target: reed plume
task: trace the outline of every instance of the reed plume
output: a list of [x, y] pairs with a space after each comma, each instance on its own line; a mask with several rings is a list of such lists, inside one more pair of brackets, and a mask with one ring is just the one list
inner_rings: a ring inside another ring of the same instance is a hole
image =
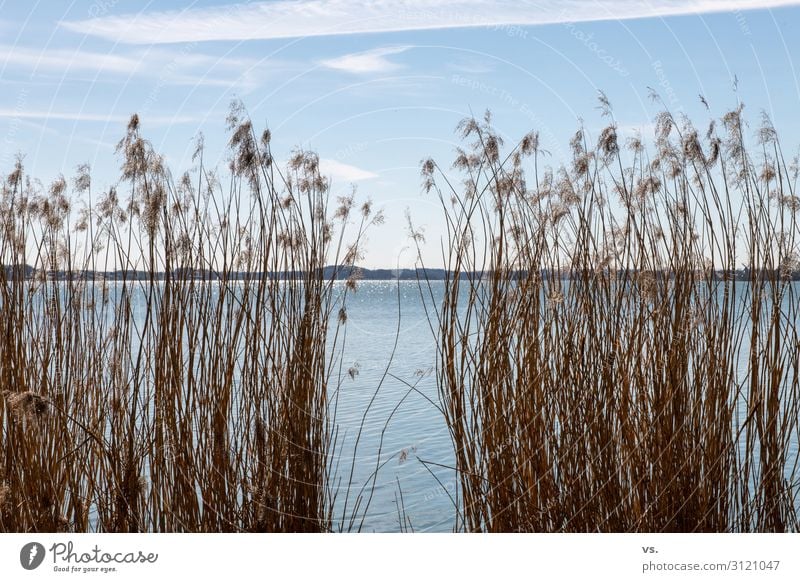
[[3, 314], [0, 325], [0, 530], [136, 532], [331, 531], [335, 490], [331, 487], [335, 408], [329, 389], [336, 386], [338, 328], [344, 324], [348, 291], [334, 285], [339, 270], [355, 269], [366, 230], [379, 218], [370, 208], [350, 215], [355, 199], [334, 200], [315, 153], [298, 150], [282, 170], [273, 158], [269, 131], [257, 134], [242, 104], [234, 102], [228, 120], [230, 159], [226, 181], [206, 166], [203, 140], [198, 141], [193, 171], [174, 179], [164, 160], [142, 135], [139, 117], [134, 114], [117, 149], [122, 165], [118, 184], [97, 196], [88, 165], [80, 166], [72, 184], [62, 177], [43, 191], [18, 162], [3, 184], [0, 200], [0, 302]]
[[498, 532], [777, 532], [798, 530], [798, 297], [797, 166], [786, 162], [775, 130], [766, 118], [754, 139], [747, 136], [741, 106], [712, 122], [705, 134], [667, 112], [658, 115], [654, 140], [647, 146], [639, 135], [623, 144], [609, 101], [601, 95], [601, 108], [610, 121], [594, 142], [581, 127], [570, 141], [570, 164], [547, 169], [536, 132], [506, 150], [489, 117], [464, 119], [457, 130], [468, 145], [458, 151], [454, 166], [464, 177], [460, 186], [433, 160], [422, 161], [423, 188], [440, 198], [447, 227], [444, 261], [448, 275], [442, 302], [430, 305], [437, 342], [437, 380], [445, 417], [453, 443], [458, 481], [456, 530]]

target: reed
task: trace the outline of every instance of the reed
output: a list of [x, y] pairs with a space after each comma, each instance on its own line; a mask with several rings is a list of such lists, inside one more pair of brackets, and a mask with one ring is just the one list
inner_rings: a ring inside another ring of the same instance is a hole
[[135, 114], [117, 148], [122, 162], [119, 185], [96, 197], [87, 165], [80, 167], [72, 185], [61, 177], [46, 192], [18, 163], [3, 185], [0, 203], [0, 338], [0, 531], [207, 532], [265, 531], [316, 532], [332, 530], [334, 499], [331, 456], [338, 443], [334, 426], [340, 329], [346, 319], [346, 297], [354, 284], [337, 291], [328, 263], [352, 270], [359, 259], [366, 229], [380, 220], [367, 202], [359, 210], [353, 196], [334, 200], [315, 153], [296, 151], [284, 171], [273, 161], [269, 131], [257, 135], [242, 105], [234, 103], [229, 117], [230, 161], [225, 184], [205, 165], [202, 139], [198, 141], [194, 170], [174, 180], [163, 159], [142, 136]]
[[457, 128], [466, 145], [458, 151], [453, 168], [464, 178], [460, 184], [431, 158], [422, 162], [423, 187], [440, 198], [447, 227], [444, 261], [449, 274], [442, 302], [428, 301], [437, 340], [437, 379], [442, 406], [453, 443], [459, 487], [455, 499], [457, 531], [524, 532], [778, 532], [798, 530], [798, 413], [800, 404], [798, 322], [798, 230], [797, 161], [787, 163], [775, 130], [766, 118], [751, 139], [740, 106], [709, 125], [705, 136], [689, 122], [661, 112], [650, 145], [637, 136], [623, 144], [608, 100], [600, 94], [601, 111], [610, 121], [594, 143], [582, 128], [571, 138], [571, 165], [551, 170], [534, 131], [507, 149], [489, 117], [465, 119]]
[[[620, 532], [798, 531], [800, 394], [797, 280], [800, 269], [797, 181], [799, 163], [786, 161], [774, 128], [766, 118], [751, 139], [740, 107], [711, 122], [704, 136], [688, 121], [661, 112], [652, 144], [635, 137], [622, 144], [610, 104], [601, 93], [601, 111], [611, 120], [594, 143], [581, 128], [570, 141], [571, 165], [552, 170], [534, 131], [508, 149], [488, 116], [463, 120], [458, 129], [466, 144], [454, 161], [461, 185], [431, 159], [422, 163], [423, 186], [441, 200], [446, 228], [444, 295], [420, 282], [438, 346], [436, 372], [442, 412], [453, 442], [459, 487], [453, 496], [457, 531]], [[2, 186], [0, 206], [0, 531], [206, 532], [361, 530], [383, 462], [380, 449], [368, 482], [354, 483], [356, 453], [340, 475], [336, 407], [346, 369], [342, 361], [348, 297], [356, 288], [365, 235], [382, 217], [350, 196], [334, 199], [314, 153], [299, 151], [280, 169], [273, 157], [268, 130], [258, 136], [241, 104], [235, 103], [228, 118], [230, 161], [224, 180], [206, 166], [203, 140], [197, 143], [193, 170], [175, 179], [132, 118], [118, 149], [122, 164], [119, 184], [96, 197], [88, 166], [81, 166], [71, 184], [61, 177], [45, 190], [18, 162]], [[391, 374], [392, 356], [358, 429], [356, 451], [376, 392]], [[397, 510], [401, 530], [410, 529], [400, 482]], [[340, 287], [334, 280], [344, 271], [350, 278]]]

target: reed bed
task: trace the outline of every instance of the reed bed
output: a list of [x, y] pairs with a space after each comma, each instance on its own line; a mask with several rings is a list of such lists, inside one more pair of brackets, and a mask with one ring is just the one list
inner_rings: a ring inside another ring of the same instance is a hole
[[459, 487], [454, 499], [457, 531], [518, 532], [781, 532], [799, 530], [798, 418], [800, 413], [798, 310], [798, 234], [797, 160], [787, 162], [774, 128], [766, 117], [752, 136], [740, 106], [701, 130], [665, 111], [658, 116], [652, 144], [637, 136], [622, 140], [608, 100], [600, 94], [600, 108], [608, 123], [594, 142], [581, 127], [570, 141], [572, 164], [552, 171], [534, 131], [508, 149], [487, 116], [463, 120], [457, 130], [466, 143], [449, 169], [430, 159], [422, 161], [423, 188], [439, 196], [448, 227], [444, 258], [448, 276], [441, 304], [423, 284], [438, 345], [437, 380], [444, 414], [453, 441]]
[[350, 279], [341, 291], [334, 290], [335, 273], [324, 268], [330, 264], [352, 269], [359, 259], [366, 229], [380, 220], [367, 203], [358, 208], [352, 195], [335, 200], [314, 152], [297, 151], [282, 171], [273, 159], [269, 131], [257, 135], [241, 104], [233, 104], [229, 118], [230, 162], [224, 184], [205, 164], [202, 139], [198, 141], [193, 170], [176, 180], [141, 132], [135, 115], [117, 149], [122, 162], [119, 184], [96, 197], [87, 165], [81, 167], [71, 185], [62, 177], [46, 189], [27, 175], [20, 160], [3, 184], [0, 205], [0, 463], [0, 531], [200, 532], [320, 532], [334, 529], [335, 482], [331, 460], [338, 443], [334, 420], [341, 365], [336, 355], [346, 314], [346, 296], [356, 285]]
[[[438, 343], [436, 375], [442, 409], [453, 443], [458, 487], [453, 496], [456, 531], [530, 532], [777, 532], [798, 530], [800, 404], [799, 274], [797, 160], [787, 162], [774, 128], [766, 118], [752, 137], [740, 106], [699, 132], [690, 121], [661, 112], [652, 144], [634, 136], [623, 143], [606, 97], [600, 106], [609, 123], [594, 142], [582, 128], [571, 139], [571, 165], [551, 170], [534, 131], [508, 149], [488, 116], [463, 121], [457, 129], [466, 143], [454, 162], [462, 184], [432, 160], [422, 162], [424, 188], [440, 197], [446, 225], [444, 296], [432, 285], [420, 287]], [[339, 468], [336, 407], [343, 377], [356, 374], [342, 363], [348, 295], [355, 290], [366, 232], [383, 218], [351, 195], [335, 199], [313, 152], [296, 151], [284, 170], [274, 161], [268, 130], [257, 136], [242, 104], [235, 103], [228, 118], [230, 161], [224, 180], [206, 166], [203, 142], [198, 140], [193, 169], [176, 180], [132, 119], [117, 148], [122, 162], [119, 184], [96, 196], [88, 166], [44, 189], [18, 162], [1, 186], [0, 215], [0, 531], [207, 532], [321, 532], [362, 529], [382, 457], [366, 484], [354, 483], [355, 451], [349, 467]], [[400, 530], [408, 522], [398, 481]]]

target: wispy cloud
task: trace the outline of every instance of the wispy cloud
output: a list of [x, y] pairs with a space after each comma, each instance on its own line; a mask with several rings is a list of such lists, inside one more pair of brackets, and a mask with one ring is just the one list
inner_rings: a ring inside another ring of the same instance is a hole
[[379, 176], [372, 172], [347, 164], [335, 160], [322, 158], [320, 161], [320, 170], [322, 174], [331, 177], [334, 181], [341, 182], [356, 182], [371, 179]]
[[615, 20], [777, 7], [800, 4], [800, 0], [653, 0], [646, 2], [639, 0], [569, 0], [546, 3], [536, 0], [407, 0], [400, 2], [393, 0], [277, 0], [269, 2], [260, 2], [174, 11], [151, 12], [62, 22], [63, 27], [76, 32], [105, 38], [115, 42], [149, 44], [196, 41], [295, 38], [299, 37], [501, 25], [534, 25], [572, 21]]
[[491, 72], [494, 70], [493, 64], [485, 59], [471, 55], [471, 58], [462, 58], [455, 62], [453, 62], [448, 65], [451, 70], [471, 74], [483, 74]]
[[[0, 64], [11, 69], [23, 70], [27, 73], [42, 76], [54, 73], [75, 79], [74, 73], [100, 73], [127, 77], [133, 75], [156, 77], [161, 85], [204, 85], [227, 86], [252, 84], [251, 73], [263, 65], [257, 59], [221, 57], [198, 52], [196, 44], [191, 44], [179, 50], [162, 48], [130, 50], [118, 53], [106, 53], [72, 49], [44, 49], [27, 47], [0, 45]], [[275, 63], [270, 60], [270, 65], [274, 68]]]
[[379, 48], [359, 53], [354, 53], [341, 56], [336, 58], [324, 60], [320, 63], [325, 67], [355, 74], [378, 73], [390, 72], [401, 68], [401, 65], [386, 58], [387, 56], [397, 54], [404, 52], [410, 48], [406, 46], [400, 46], [398, 47], [387, 47]]
[[[0, 119], [16, 119], [21, 120], [25, 119], [70, 121], [93, 122], [125, 124], [129, 121], [130, 115], [122, 115], [100, 114], [80, 112], [61, 111], [0, 108]], [[180, 115], [173, 116], [148, 116], [147, 123], [155, 125], [185, 123], [195, 123], [204, 119], [205, 117]]]
[[55, 69], [60, 70], [72, 69], [78, 71], [88, 70], [121, 73], [135, 73], [142, 65], [142, 61], [135, 58], [87, 51], [54, 49], [43, 50], [14, 46], [0, 45], [0, 62], [8, 66], [16, 66], [32, 71], [51, 70]]

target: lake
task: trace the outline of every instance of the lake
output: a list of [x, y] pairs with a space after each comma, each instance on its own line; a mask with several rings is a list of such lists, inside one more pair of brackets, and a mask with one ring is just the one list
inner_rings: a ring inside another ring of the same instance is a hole
[[[432, 301], [422, 301], [422, 293], [439, 300], [443, 295], [444, 282], [435, 280], [421, 290], [417, 281], [360, 281], [357, 292], [347, 295], [347, 323], [342, 328], [336, 348], [341, 355], [341, 372], [329, 380], [329, 396], [337, 402], [334, 424], [339, 434], [331, 460], [333, 479], [331, 485], [337, 493], [333, 516], [334, 530], [439, 532], [452, 531], [456, 522], [455, 498], [458, 488], [453, 447], [447, 425], [438, 407], [439, 399], [436, 383], [436, 343], [428, 312]], [[133, 321], [141, 324], [144, 316], [147, 283], [135, 283], [131, 303]], [[792, 283], [793, 292], [784, 299], [783, 312], [797, 324], [798, 308], [790, 302], [800, 288], [800, 284]], [[748, 282], [735, 284], [741, 316], [750, 300]], [[748, 374], [748, 360], [740, 357], [735, 371], [738, 383]], [[110, 306], [119, 302], [120, 283], [109, 283]], [[797, 437], [796, 433], [789, 448], [790, 466], [797, 457]], [[740, 393], [739, 423], [746, 415], [745, 393]], [[739, 355], [747, 353], [748, 338], [743, 337], [738, 345]], [[108, 324], [113, 320], [113, 308], [105, 311]], [[345, 283], [337, 281], [334, 292], [339, 293]], [[362, 494], [360, 505], [356, 506], [356, 495]]]
[[[356, 454], [354, 483], [359, 487], [368, 481], [378, 463], [385, 463], [377, 474], [374, 496], [364, 522], [364, 531], [399, 531], [398, 506], [401, 491], [405, 513], [415, 531], [451, 531], [455, 520], [455, 509], [448, 495], [456, 495], [455, 471], [421, 463], [427, 461], [449, 466], [454, 464], [452, 445], [444, 419], [433, 403], [439, 404], [434, 371], [436, 356], [435, 340], [421, 299], [419, 285], [413, 281], [361, 281], [357, 292], [348, 298], [347, 332], [344, 353], [345, 368], [358, 366], [358, 372], [353, 379], [348, 375], [343, 379], [336, 421], [345, 437], [341, 449], [340, 470], [349, 469], [356, 437], [365, 411], [377, 390], [377, 395], [365, 418], [364, 430]], [[445, 283], [432, 281], [433, 288], [440, 297]], [[391, 357], [390, 375], [381, 383]], [[414, 385], [419, 392], [410, 390], [408, 384]]]

